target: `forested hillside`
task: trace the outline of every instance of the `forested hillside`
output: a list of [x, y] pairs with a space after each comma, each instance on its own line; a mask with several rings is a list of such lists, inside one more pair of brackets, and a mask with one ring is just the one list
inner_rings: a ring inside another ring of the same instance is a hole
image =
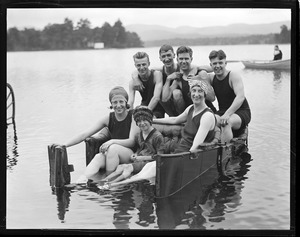
[[95, 42], [103, 42], [105, 48], [119, 48], [142, 47], [143, 43], [136, 33], [126, 31], [119, 19], [112, 27], [109, 23], [105, 22], [102, 27], [98, 27], [91, 29], [90, 22], [88, 19], [82, 19], [74, 26], [73, 22], [66, 17], [63, 24], [49, 24], [41, 31], [30, 28], [26, 28], [23, 30], [19, 30], [16, 28], [10, 28], [7, 32], [7, 51], [50, 50], [59, 50], [84, 49], [93, 48]]
[[227, 36], [222, 37], [216, 36], [196, 38], [179, 38], [164, 40], [156, 40], [143, 42], [138, 34], [134, 32], [127, 31], [120, 20], [116, 21], [113, 26], [106, 22], [100, 27], [91, 28], [91, 22], [87, 19], [82, 19], [74, 26], [73, 22], [66, 17], [63, 24], [48, 24], [42, 31], [31, 28], [25, 28], [23, 31], [16, 28], [9, 28], [7, 32], [7, 51], [24, 51], [47, 50], [63, 50], [86, 49], [94, 48], [95, 43], [101, 42], [104, 44], [104, 48], [122, 48], [141, 47], [160, 46], [167, 43], [173, 45], [187, 45], [191, 46], [196, 45], [223, 45], [246, 44], [277, 44], [290, 43], [291, 39], [291, 32], [286, 25], [282, 25], [280, 33], [242, 36]]

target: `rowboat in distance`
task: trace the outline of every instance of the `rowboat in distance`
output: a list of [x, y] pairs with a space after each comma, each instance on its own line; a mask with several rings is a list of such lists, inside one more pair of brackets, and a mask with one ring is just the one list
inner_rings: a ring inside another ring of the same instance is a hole
[[276, 61], [270, 60], [242, 60], [241, 62], [244, 64], [245, 68], [258, 69], [275, 69], [286, 70], [290, 69], [291, 60], [290, 59], [287, 59], [283, 60], [274, 60]]

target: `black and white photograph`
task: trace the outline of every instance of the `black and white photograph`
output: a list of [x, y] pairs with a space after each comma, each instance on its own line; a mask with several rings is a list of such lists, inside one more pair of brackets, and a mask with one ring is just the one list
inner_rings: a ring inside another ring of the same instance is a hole
[[174, 231], [185, 230], [201, 231], [199, 235], [217, 231], [293, 231], [294, 185], [293, 177], [295, 153], [292, 140], [295, 136], [293, 120], [293, 79], [296, 72], [295, 35], [292, 31], [296, 1], [282, 7], [235, 7], [201, 6], [201, 1], [193, 6], [165, 7], [147, 7], [131, 5], [115, 7], [71, 7], [44, 7], [40, 5], [25, 7], [6, 7], [6, 155], [5, 230], [91, 230], [145, 231], [160, 230]]

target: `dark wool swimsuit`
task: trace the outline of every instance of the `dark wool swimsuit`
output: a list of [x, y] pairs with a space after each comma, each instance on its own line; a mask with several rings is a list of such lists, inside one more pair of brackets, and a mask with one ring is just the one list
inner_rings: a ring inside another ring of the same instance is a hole
[[[192, 106], [188, 112], [187, 121], [183, 129], [182, 134], [182, 138], [179, 143], [178, 147], [176, 147], [174, 152], [172, 153], [177, 153], [189, 151], [192, 146], [195, 137], [197, 133], [200, 126], [200, 122], [202, 117], [204, 113], [208, 112], [214, 114], [212, 110], [210, 108], [206, 108], [198, 114], [197, 115], [193, 117], [194, 106]], [[208, 133], [204, 141], [205, 142], [210, 142], [214, 139], [215, 133], [215, 129], [211, 129]], [[216, 117], [215, 119], [215, 125], [216, 123]]]
[[[193, 102], [190, 96], [190, 88], [188, 82], [188, 81], [182, 79], [181, 82], [182, 80], [182, 92], [186, 107], [187, 107], [192, 104], [193, 104]], [[214, 113], [216, 110], [212, 102], [208, 100], [205, 100], [206, 105], [210, 108], [211, 108]], [[197, 75], [203, 70], [198, 70], [195, 75]]]
[[[163, 154], [164, 152], [164, 139], [161, 133], [154, 128], [148, 135], [145, 140], [143, 137], [142, 132], [142, 131], [135, 137], [135, 141], [138, 145], [137, 154], [137, 156], [147, 156], [157, 154]], [[137, 173], [142, 170], [142, 168], [150, 161], [134, 161], [136, 162], [132, 163], [133, 167], [133, 173]]]
[[[231, 105], [236, 96], [233, 90], [229, 85], [229, 81], [230, 71], [223, 80], [218, 80], [215, 75], [212, 82], [212, 83], [218, 102], [219, 106], [219, 110], [215, 113], [219, 115], [220, 116], [222, 116]], [[241, 132], [249, 123], [251, 119], [251, 113], [249, 105], [247, 99], [245, 98], [242, 104], [238, 110], [234, 113], [236, 114], [240, 117], [242, 121], [241, 128], [235, 132], [236, 134], [235, 136]]]
[[[142, 105], [148, 106], [153, 96], [155, 87], [154, 78], [154, 70], [150, 70], [151, 72], [150, 76], [147, 81], [143, 81], [140, 76], [138, 76], [143, 85], [145, 89], [143, 91], [139, 91], [142, 98], [141, 106]], [[153, 111], [154, 115], [158, 118], [160, 118], [164, 117], [165, 110], [163, 108], [160, 103], [157, 103], [157, 104]]]
[[109, 120], [108, 127], [109, 130], [111, 135], [111, 139], [125, 139], [129, 138], [129, 136], [132, 120], [132, 110], [130, 110], [127, 115], [125, 119], [121, 121], [118, 121], [115, 116], [115, 112], [111, 112], [109, 116]]

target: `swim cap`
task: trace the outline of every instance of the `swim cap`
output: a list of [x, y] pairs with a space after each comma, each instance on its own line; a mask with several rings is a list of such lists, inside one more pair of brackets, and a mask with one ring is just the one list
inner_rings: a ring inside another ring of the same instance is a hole
[[144, 106], [139, 106], [135, 108], [133, 112], [133, 116], [136, 123], [142, 120], [150, 121], [149, 122], [151, 125], [153, 121], [153, 113], [148, 107]]
[[128, 95], [126, 91], [123, 87], [119, 86], [114, 87], [110, 92], [109, 95], [109, 101], [111, 102], [114, 96], [118, 96], [116, 95], [123, 97], [126, 102], [128, 101]]
[[194, 86], [198, 86], [204, 91], [205, 95], [207, 94], [208, 90], [208, 88], [205, 82], [201, 80], [191, 80], [189, 81], [190, 91]]

